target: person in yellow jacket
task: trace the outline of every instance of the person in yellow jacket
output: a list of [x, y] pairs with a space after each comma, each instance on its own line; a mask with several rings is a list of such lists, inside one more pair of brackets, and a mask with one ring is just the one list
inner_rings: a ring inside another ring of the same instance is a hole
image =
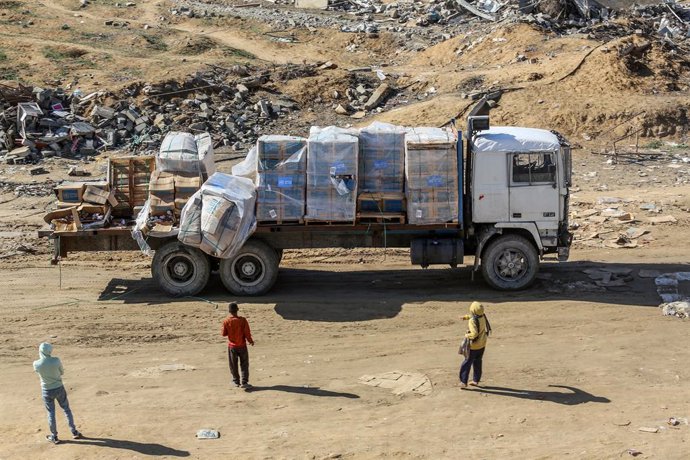
[[480, 302], [474, 301], [470, 306], [470, 315], [466, 315], [461, 318], [468, 321], [468, 332], [464, 335], [470, 341], [469, 352], [461, 365], [459, 375], [461, 383], [461, 388], [466, 388], [468, 383], [470, 369], [473, 369], [473, 379], [469, 384], [474, 386], [478, 386], [482, 375], [482, 360], [486, 345], [488, 336], [491, 331], [491, 326], [484, 312], [484, 307]]

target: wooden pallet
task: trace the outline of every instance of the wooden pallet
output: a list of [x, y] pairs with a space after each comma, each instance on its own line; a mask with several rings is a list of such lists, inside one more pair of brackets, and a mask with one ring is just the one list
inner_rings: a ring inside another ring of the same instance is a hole
[[388, 213], [369, 212], [365, 213], [357, 213], [357, 221], [360, 223], [394, 223], [405, 224], [405, 214], [399, 213]]
[[308, 218], [304, 218], [304, 225], [309, 226], [343, 226], [350, 225], [354, 226], [356, 222], [352, 221], [330, 221], [316, 220]]
[[110, 158], [108, 161], [108, 180], [110, 187], [115, 193], [115, 197], [119, 203], [113, 210], [113, 215], [119, 217], [129, 217], [133, 216], [135, 207], [143, 206], [148, 197], [148, 190], [151, 173], [155, 170], [155, 158], [152, 156], [129, 156], [131, 157]]
[[406, 209], [406, 201], [404, 193], [400, 192], [362, 192], [358, 195], [357, 202], [357, 210], [361, 213], [373, 213], [396, 214], [403, 213]]

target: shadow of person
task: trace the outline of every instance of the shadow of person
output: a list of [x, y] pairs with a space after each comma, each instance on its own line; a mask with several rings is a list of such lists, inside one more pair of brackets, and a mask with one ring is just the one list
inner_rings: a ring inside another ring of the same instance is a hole
[[569, 390], [569, 392], [551, 391], [536, 391], [515, 389], [511, 388], [490, 386], [476, 387], [470, 391], [496, 395], [513, 397], [521, 399], [538, 400], [547, 401], [565, 405], [575, 405], [592, 402], [593, 403], [608, 403], [612, 402], [608, 398], [596, 396], [574, 387], [561, 385], [549, 385], [549, 387]]
[[321, 389], [318, 387], [306, 387], [282, 385], [274, 385], [272, 386], [254, 386], [247, 390], [251, 392], [262, 391], [278, 391], [301, 394], [320, 397], [340, 397], [352, 399], [357, 399], [360, 397], [355, 394], [343, 392], [337, 392]]
[[190, 456], [190, 452], [171, 448], [160, 444], [152, 443], [145, 443], [107, 438], [83, 437], [78, 440], [61, 440], [61, 444], [71, 444], [88, 445], [133, 451], [143, 455], [181, 457], [186, 457]]

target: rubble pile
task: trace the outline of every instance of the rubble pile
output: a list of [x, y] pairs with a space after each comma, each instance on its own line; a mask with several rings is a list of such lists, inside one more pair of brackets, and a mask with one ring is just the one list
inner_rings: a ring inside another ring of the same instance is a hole
[[[617, 3], [592, 0], [514, 0], [506, 3], [493, 0], [433, 0], [429, 2], [418, 2], [370, 0], [325, 0], [318, 6], [309, 1], [301, 8], [299, 0], [269, 0], [247, 4], [226, 5], [210, 0], [177, 0], [171, 11], [173, 15], [183, 15], [189, 17], [211, 17], [232, 15], [237, 17], [256, 19], [269, 23], [277, 30], [325, 28], [337, 28], [344, 32], [359, 33], [375, 38], [381, 31], [401, 35], [400, 49], [418, 51], [469, 30], [468, 23], [472, 23], [472, 30], [476, 31], [477, 22], [500, 27], [509, 22], [524, 22], [561, 34], [585, 33], [599, 39], [608, 39], [630, 35], [631, 31], [641, 35], [656, 36], [676, 45], [687, 40], [690, 29], [690, 7], [672, 0], [654, 5], [633, 5], [626, 9], [616, 9]], [[348, 14], [335, 16], [330, 11]], [[328, 11], [321, 13], [312, 7]], [[284, 6], [293, 3], [297, 8]]]
[[24, 184], [0, 180], [0, 193], [7, 193], [12, 192], [18, 197], [24, 196], [39, 197], [52, 195], [55, 184], [54, 182], [50, 181], [39, 183]]
[[[242, 66], [225, 69], [215, 66], [207, 70], [197, 72], [183, 81], [173, 80], [155, 84], [136, 83], [116, 93], [101, 91], [84, 94], [79, 90], [68, 92], [62, 89], [50, 89], [20, 86], [0, 93], [0, 155], [7, 164], [34, 164], [47, 157], [64, 156], [87, 158], [103, 149], [113, 150], [126, 149], [132, 152], [144, 152], [156, 149], [168, 131], [182, 130], [211, 133], [215, 146], [224, 145], [240, 150], [244, 144], [252, 144], [271, 123], [279, 119], [290, 119], [292, 113], [300, 110], [296, 102], [269, 87], [272, 80], [281, 81], [316, 74], [319, 65], [282, 65], [271, 70]], [[264, 91], [267, 84], [270, 92]]]

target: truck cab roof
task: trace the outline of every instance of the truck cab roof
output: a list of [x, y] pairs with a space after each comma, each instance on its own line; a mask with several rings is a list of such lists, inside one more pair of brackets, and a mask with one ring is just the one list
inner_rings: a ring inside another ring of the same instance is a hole
[[551, 152], [560, 149], [560, 143], [557, 136], [551, 132], [546, 130], [532, 128], [512, 127], [499, 127], [501, 126], [478, 132], [473, 140], [472, 149], [477, 153], [484, 152]]

